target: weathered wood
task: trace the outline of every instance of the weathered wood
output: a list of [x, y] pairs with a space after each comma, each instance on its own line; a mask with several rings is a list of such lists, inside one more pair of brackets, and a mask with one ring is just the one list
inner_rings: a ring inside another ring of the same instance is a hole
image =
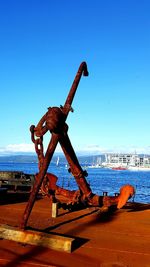
[[0, 238], [14, 241], [22, 243], [27, 244], [45, 247], [56, 250], [60, 251], [71, 252], [74, 239], [50, 233], [45, 233], [36, 231], [26, 230], [25, 231], [12, 227], [5, 225], [0, 225]]
[[52, 203], [52, 218], [56, 218], [58, 215], [58, 203]]

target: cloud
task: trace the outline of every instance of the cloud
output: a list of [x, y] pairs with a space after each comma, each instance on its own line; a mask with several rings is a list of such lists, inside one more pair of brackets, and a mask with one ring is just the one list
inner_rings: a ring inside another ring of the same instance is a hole
[[[4, 147], [0, 147], [0, 155], [10, 154], [21, 153], [35, 153], [35, 149], [34, 144], [20, 143], [22, 144], [10, 144]], [[56, 150], [56, 152], [61, 152], [61, 147], [60, 149], [59, 143]], [[47, 148], [47, 146], [45, 146], [45, 151]]]
[[[129, 146], [121, 146], [103, 147], [95, 144], [91, 144], [81, 148], [80, 149], [76, 147], [75, 149], [74, 149], [77, 154], [84, 155], [95, 155], [109, 153], [134, 153], [136, 152], [138, 154], [150, 154], [150, 146], [147, 146], [139, 147], [131, 145]], [[19, 153], [35, 153], [35, 149], [34, 144], [30, 143], [32, 144], [20, 143], [22, 144], [10, 144], [4, 147], [0, 147], [0, 155], [10, 154]], [[56, 150], [56, 152], [61, 153], [63, 153], [61, 148], [59, 144], [58, 143]], [[46, 152], [47, 146], [48, 145], [44, 145], [44, 148]]]
[[32, 151], [32, 154], [35, 150], [34, 149], [34, 145], [32, 144], [27, 144], [23, 143], [21, 144], [10, 144], [4, 147], [1, 147], [0, 149], [0, 153], [6, 154], [11, 153], [19, 153], [17, 152], [26, 153], [31, 153]]
[[97, 154], [114, 153], [129, 153], [134, 154], [132, 153], [143, 154], [150, 154], [150, 146], [146, 146], [140, 147], [134, 145], [122, 146], [103, 147], [95, 144], [94, 145], [90, 145], [86, 146], [78, 151], [81, 152], [83, 153], [81, 154], [94, 154], [99, 155]]

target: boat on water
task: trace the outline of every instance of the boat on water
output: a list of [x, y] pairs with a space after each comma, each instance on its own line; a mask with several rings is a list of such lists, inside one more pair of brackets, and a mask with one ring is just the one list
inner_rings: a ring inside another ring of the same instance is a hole
[[91, 164], [93, 165], [88, 165], [88, 168], [103, 168], [103, 166], [98, 164]]
[[57, 168], [59, 165], [59, 163], [60, 159], [58, 155], [56, 163]]
[[120, 166], [116, 167], [112, 167], [112, 170], [128, 170], [128, 168]]
[[88, 165], [88, 168], [103, 168], [102, 161], [101, 162], [101, 157], [97, 157], [95, 162], [93, 159], [93, 163], [90, 165]]
[[32, 189], [34, 181], [34, 175], [23, 173], [25, 172], [17, 171], [0, 171], [0, 194], [9, 193], [30, 193]]
[[150, 171], [150, 167], [138, 166], [129, 166], [128, 168], [129, 172], [130, 170], [133, 171]]

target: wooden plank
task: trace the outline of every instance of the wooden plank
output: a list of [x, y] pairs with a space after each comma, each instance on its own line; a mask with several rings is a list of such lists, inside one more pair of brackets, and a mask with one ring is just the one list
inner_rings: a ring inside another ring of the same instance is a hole
[[24, 230], [24, 231], [14, 227], [12, 227], [5, 225], [0, 225], [0, 238], [14, 241], [26, 244], [36, 245], [37, 246], [41, 246], [60, 251], [71, 252], [72, 250], [73, 243], [75, 239], [67, 237], [56, 235], [57, 234], [38, 232], [39, 231]]
[[58, 203], [52, 203], [52, 218], [56, 218], [58, 215]]

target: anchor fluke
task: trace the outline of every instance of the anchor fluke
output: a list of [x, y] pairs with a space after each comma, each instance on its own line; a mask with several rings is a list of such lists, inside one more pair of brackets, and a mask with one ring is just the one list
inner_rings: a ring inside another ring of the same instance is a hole
[[135, 194], [135, 190], [133, 186], [129, 185], [125, 185], [121, 187], [120, 190], [120, 194], [118, 198], [119, 199], [118, 201], [117, 208], [119, 209], [123, 207], [126, 203], [128, 200], [129, 199]]

